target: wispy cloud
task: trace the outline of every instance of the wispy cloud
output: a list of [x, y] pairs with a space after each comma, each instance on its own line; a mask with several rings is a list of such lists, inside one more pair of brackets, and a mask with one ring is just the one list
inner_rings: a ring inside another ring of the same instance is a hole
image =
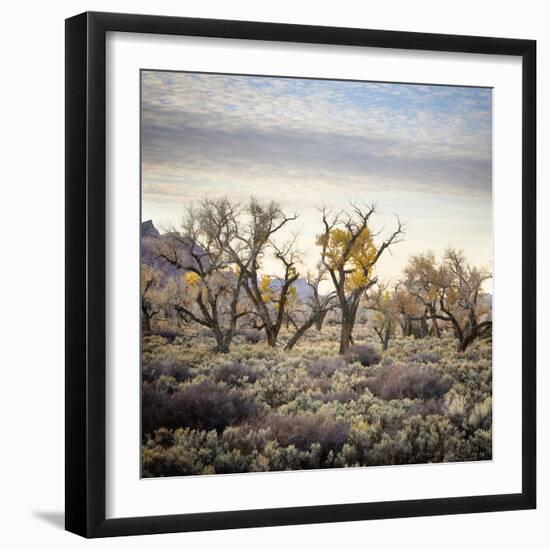
[[326, 203], [342, 209], [350, 199], [381, 203], [388, 217], [381, 221], [391, 227], [395, 211], [411, 224], [407, 236], [408, 244], [400, 245], [403, 255], [388, 259], [383, 270], [393, 277], [407, 260], [405, 255], [421, 247], [466, 246], [475, 253], [473, 260], [487, 264], [491, 255], [491, 205], [492, 97], [490, 89], [417, 85], [143, 71], [142, 76], [142, 175], [144, 212], [160, 221], [177, 222], [184, 205], [208, 195], [229, 195], [238, 200], [246, 200], [251, 194], [279, 200], [288, 210], [299, 209], [304, 250], [313, 245], [318, 218], [315, 206]]

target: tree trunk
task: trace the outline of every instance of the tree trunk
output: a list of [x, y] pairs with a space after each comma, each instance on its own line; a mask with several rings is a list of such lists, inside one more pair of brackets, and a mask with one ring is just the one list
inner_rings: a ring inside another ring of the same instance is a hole
[[464, 330], [462, 338], [458, 342], [457, 351], [461, 353], [465, 352], [467, 347], [479, 336], [479, 326], [478, 325], [468, 330]]
[[421, 317], [420, 322], [420, 328], [421, 338], [424, 338], [428, 333], [428, 327], [427, 322], [425, 317]]
[[388, 347], [389, 342], [391, 338], [392, 330], [392, 324], [390, 321], [386, 327], [385, 336], [385, 338], [383, 344], [383, 350], [386, 351]]
[[457, 348], [457, 351], [461, 353], [465, 351], [471, 343], [481, 335], [484, 329], [492, 325], [492, 321], [486, 321], [467, 330], [463, 331], [462, 337], [459, 341]]
[[382, 345], [383, 351], [387, 350], [390, 338], [390, 333], [391, 327], [388, 327], [379, 329], [375, 327], [374, 328], [374, 329], [379, 338], [380, 341]]
[[316, 319], [310, 319], [299, 328], [297, 330], [293, 335], [286, 345], [284, 350], [291, 350], [295, 345], [298, 341], [306, 332], [316, 321]]
[[142, 320], [143, 330], [147, 332], [151, 332], [152, 329], [151, 324], [151, 320], [147, 313], [143, 312], [142, 313]]
[[353, 323], [351, 319], [342, 317], [342, 321], [340, 341], [339, 354], [343, 355], [349, 352], [352, 343], [352, 339]]
[[398, 320], [401, 330], [403, 338], [404, 337], [406, 337], [411, 336], [412, 332], [412, 322], [409, 317], [410, 316], [405, 315], [404, 316], [403, 320]]
[[437, 319], [434, 317], [432, 317], [432, 324], [433, 334], [438, 338], [440, 338], [441, 335], [438, 323], [437, 324]]
[[272, 328], [268, 329], [266, 326], [266, 340], [269, 347], [271, 347], [275, 348], [277, 345], [277, 341], [278, 335]]
[[462, 340], [459, 340], [457, 347], [457, 351], [462, 354], [473, 341], [475, 338], [472, 331], [468, 331], [464, 336]]
[[321, 331], [323, 323], [326, 317], [327, 313], [328, 312], [324, 312], [324, 313], [318, 316], [316, 321], [315, 324], [317, 331]]
[[227, 353], [230, 351], [230, 347], [226, 337], [221, 329], [217, 328], [213, 328], [214, 335], [216, 340], [216, 344], [215, 351], [219, 353]]
[[217, 353], [221, 353], [224, 354], [229, 353], [230, 349], [228, 345], [227, 345], [225, 341], [220, 341], [222, 342], [217, 342], [217, 344], [215, 350]]

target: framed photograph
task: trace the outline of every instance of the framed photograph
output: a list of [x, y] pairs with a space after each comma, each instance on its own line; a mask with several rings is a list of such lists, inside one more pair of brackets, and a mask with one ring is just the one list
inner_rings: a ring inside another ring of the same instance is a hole
[[528, 509], [536, 506], [535, 323], [536, 43], [528, 40], [87, 12], [66, 20], [66, 529], [81, 536], [96, 537]]

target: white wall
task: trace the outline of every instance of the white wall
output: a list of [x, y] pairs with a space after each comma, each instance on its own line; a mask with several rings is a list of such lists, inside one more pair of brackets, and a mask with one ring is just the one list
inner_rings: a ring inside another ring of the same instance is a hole
[[[544, 154], [550, 147], [548, 97], [550, 93], [550, 39], [544, 1], [504, 2], [404, 0], [389, 2], [362, 2], [342, 0], [328, 3], [282, 0], [266, 3], [242, 0], [167, 1], [102, 1], [60, 0], [56, 2], [12, 2], [3, 4], [0, 57], [0, 122], [2, 161], [0, 165], [0, 281], [2, 312], [0, 316], [0, 425], [0, 540], [5, 548], [79, 548], [86, 544], [115, 548], [144, 548], [154, 546], [200, 548], [330, 548], [350, 546], [425, 549], [545, 547], [550, 534], [550, 488], [545, 466], [550, 461], [549, 440], [550, 406], [542, 400], [542, 391], [550, 379], [544, 367], [549, 355], [539, 344], [539, 509], [535, 511], [368, 522], [130, 538], [87, 542], [61, 530], [63, 505], [63, 300], [64, 18], [86, 10], [144, 13], [464, 34], [474, 34], [538, 39], [539, 57], [539, 182], [548, 181], [550, 165]], [[549, 220], [544, 207], [550, 207], [548, 187], [539, 185], [539, 282], [548, 259], [540, 243], [549, 237]], [[539, 312], [548, 304], [548, 289], [539, 284]], [[546, 336], [539, 317], [539, 341]], [[34, 311], [33, 322], [28, 322], [28, 311]]]

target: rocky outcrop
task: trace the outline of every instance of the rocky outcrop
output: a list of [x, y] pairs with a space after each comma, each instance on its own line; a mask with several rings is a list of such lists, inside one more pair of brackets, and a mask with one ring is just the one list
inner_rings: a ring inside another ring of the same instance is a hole
[[[161, 235], [150, 219], [141, 223], [141, 262], [151, 266], [160, 271], [166, 279], [177, 275], [179, 276], [186, 271], [185, 267], [179, 269], [158, 255], [161, 248], [162, 242], [170, 239], [174, 242], [173, 234], [167, 233]], [[193, 266], [197, 263], [190, 254], [191, 244], [186, 244], [184, 240], [178, 238], [177, 247], [177, 251], [178, 261], [181, 266]]]

